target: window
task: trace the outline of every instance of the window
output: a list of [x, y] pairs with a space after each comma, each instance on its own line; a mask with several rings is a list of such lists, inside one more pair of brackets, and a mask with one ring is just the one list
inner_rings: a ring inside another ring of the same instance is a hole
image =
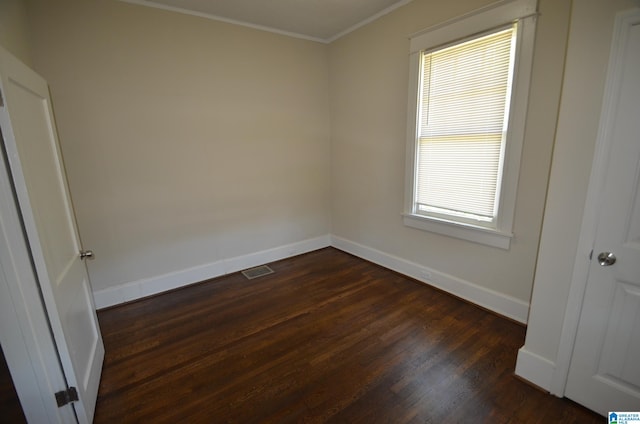
[[411, 38], [411, 73], [408, 142], [407, 190], [404, 219], [405, 225], [507, 249], [510, 243], [521, 149], [522, 145], [528, 88], [532, 57], [536, 1], [518, 0], [498, 4]]

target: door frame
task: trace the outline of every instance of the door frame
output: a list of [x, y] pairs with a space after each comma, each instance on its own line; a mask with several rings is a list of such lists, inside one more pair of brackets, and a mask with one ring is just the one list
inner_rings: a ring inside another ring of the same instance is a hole
[[600, 214], [601, 196], [604, 184], [611, 143], [611, 135], [613, 128], [615, 106], [618, 96], [617, 90], [622, 76], [623, 56], [622, 40], [631, 24], [640, 20], [640, 7], [617, 13], [615, 20], [608, 66], [606, 74], [604, 93], [599, 126], [581, 226], [577, 250], [574, 263], [568, 299], [566, 306], [558, 352], [550, 388], [551, 393], [558, 396], [564, 396], [579, 322], [591, 264], [591, 256], [595, 241], [597, 222]]
[[32, 262], [31, 253], [28, 247], [13, 189], [13, 185], [2, 139], [0, 157], [0, 336], [0, 341], [24, 415], [28, 422], [59, 423], [77, 422], [72, 403], [62, 407], [57, 406], [54, 394], [68, 387], [59, 361], [57, 349], [51, 333], [46, 310], [41, 298], [40, 289]]

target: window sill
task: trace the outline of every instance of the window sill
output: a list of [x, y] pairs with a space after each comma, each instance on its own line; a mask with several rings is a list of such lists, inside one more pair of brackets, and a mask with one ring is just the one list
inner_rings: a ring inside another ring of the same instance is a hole
[[513, 237], [513, 233], [495, 230], [433, 218], [413, 214], [403, 213], [404, 225], [422, 230], [444, 235], [506, 250], [509, 250], [511, 240]]

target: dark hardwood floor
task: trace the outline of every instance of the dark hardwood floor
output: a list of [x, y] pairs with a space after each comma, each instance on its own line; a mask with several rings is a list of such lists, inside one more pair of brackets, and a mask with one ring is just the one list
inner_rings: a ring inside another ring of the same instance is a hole
[[17, 424], [26, 423], [26, 421], [7, 365], [2, 349], [0, 347], [0, 423], [8, 423]]
[[146, 422], [230, 423], [289, 422], [383, 423], [601, 423], [605, 419], [568, 400], [552, 397], [513, 376], [517, 351], [524, 343], [524, 327], [415, 281], [332, 248], [328, 248], [271, 264], [276, 273], [248, 281], [238, 273], [98, 313], [107, 351], [95, 417], [95, 423]]

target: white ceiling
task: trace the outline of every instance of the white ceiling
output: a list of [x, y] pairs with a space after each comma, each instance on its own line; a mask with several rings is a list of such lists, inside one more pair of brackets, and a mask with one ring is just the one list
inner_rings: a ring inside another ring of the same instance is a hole
[[301, 38], [322, 42], [329, 42], [408, 3], [413, 0], [122, 0], [127, 2], [189, 14], [251, 27]]

